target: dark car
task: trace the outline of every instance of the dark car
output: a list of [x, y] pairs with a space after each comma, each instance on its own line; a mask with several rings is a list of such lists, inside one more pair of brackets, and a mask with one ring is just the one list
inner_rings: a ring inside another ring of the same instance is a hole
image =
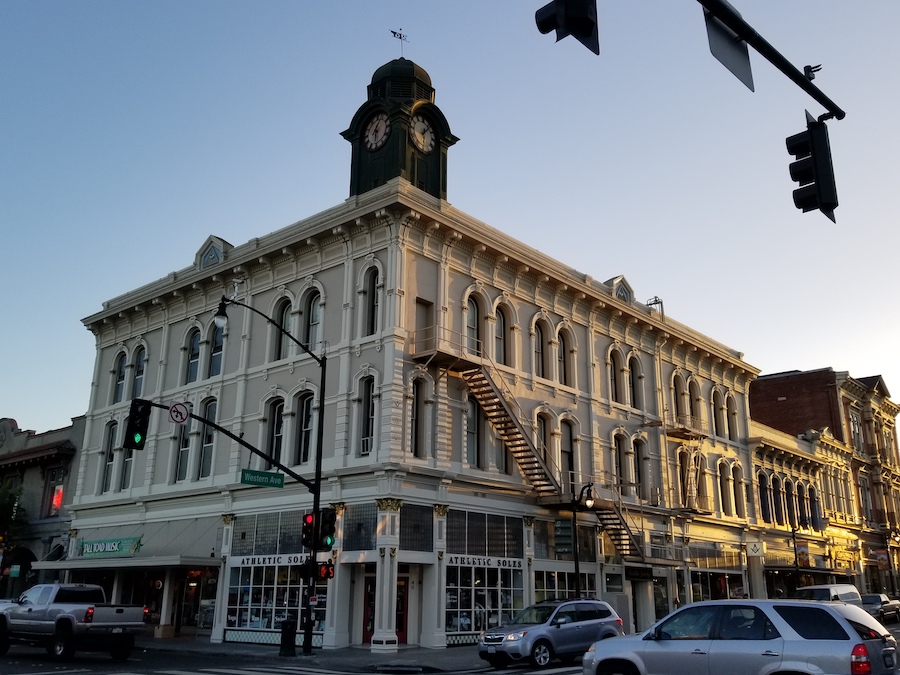
[[876, 618], [883, 623], [889, 620], [896, 621], [900, 620], [900, 601], [891, 599], [885, 594], [876, 593], [872, 594], [864, 594], [861, 596], [863, 608]]
[[895, 639], [885, 627], [859, 606], [847, 603], [794, 600], [724, 600], [694, 603], [677, 610], [642, 633], [594, 643], [584, 656], [582, 662], [583, 675], [671, 675], [675, 673], [690, 675], [768, 675], [772, 673], [789, 673], [796, 675], [894, 675], [898, 665]]
[[556, 657], [567, 663], [582, 655], [593, 642], [624, 634], [622, 621], [608, 603], [596, 600], [576, 599], [547, 601], [530, 606], [520, 612], [507, 624], [481, 632], [479, 639], [479, 656], [496, 668], [520, 661], [530, 661], [535, 667], [545, 667]]

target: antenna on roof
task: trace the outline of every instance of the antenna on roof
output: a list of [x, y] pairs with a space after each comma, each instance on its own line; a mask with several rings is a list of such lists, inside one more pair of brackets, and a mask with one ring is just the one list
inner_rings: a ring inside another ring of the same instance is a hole
[[401, 58], [403, 58], [403, 42], [408, 42], [407, 38], [408, 36], [402, 33], [402, 28], [400, 28], [399, 31], [390, 30], [392, 36], [400, 41], [401, 51]]

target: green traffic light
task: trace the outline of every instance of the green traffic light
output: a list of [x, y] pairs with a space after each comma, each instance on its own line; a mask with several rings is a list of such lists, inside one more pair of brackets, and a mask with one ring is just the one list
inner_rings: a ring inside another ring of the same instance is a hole
[[135, 443], [138, 444], [140, 443], [142, 439], [142, 435], [139, 433], [135, 433], [133, 437]]

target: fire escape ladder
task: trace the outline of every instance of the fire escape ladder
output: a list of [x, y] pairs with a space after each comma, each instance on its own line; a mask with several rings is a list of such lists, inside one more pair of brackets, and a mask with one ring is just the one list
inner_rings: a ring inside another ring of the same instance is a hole
[[602, 528], [609, 536], [621, 558], [631, 562], [643, 561], [645, 557], [643, 548], [629, 526], [621, 510], [615, 502], [610, 502], [609, 504], [599, 508], [595, 507], [592, 511], [596, 516]]
[[484, 367], [464, 370], [460, 374], [467, 383], [471, 394], [476, 399], [488, 420], [505, 446], [515, 459], [521, 472], [530, 482], [539, 495], [558, 495], [562, 492], [559, 483], [531, 441], [514, 409], [519, 409], [510, 392], [503, 393]]

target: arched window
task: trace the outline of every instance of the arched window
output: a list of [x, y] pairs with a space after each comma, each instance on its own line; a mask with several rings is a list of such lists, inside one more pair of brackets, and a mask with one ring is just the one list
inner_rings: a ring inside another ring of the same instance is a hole
[[135, 354], [134, 367], [134, 377], [132, 385], [132, 398], [137, 398], [141, 397], [143, 390], [143, 386], [145, 371], [146, 351], [143, 347], [139, 347]]
[[734, 516], [733, 501], [733, 495], [731, 485], [731, 474], [728, 466], [726, 462], [720, 462], [718, 466], [719, 490], [719, 496], [722, 514], [726, 516]]
[[713, 436], [726, 437], [727, 430], [725, 404], [723, 397], [720, 391], [717, 390], [713, 392]]
[[473, 354], [480, 354], [480, 347], [481, 343], [480, 334], [480, 314], [478, 305], [473, 296], [470, 296], [467, 301], [466, 324], [466, 347], [467, 351]]
[[630, 392], [630, 403], [633, 408], [639, 409], [643, 409], [643, 399], [641, 381], [642, 383], [642, 373], [640, 361], [636, 356], [631, 356], [628, 361]]
[[104, 448], [104, 460], [102, 477], [101, 482], [101, 492], [106, 493], [110, 491], [112, 484], [115, 456], [114, 452], [118, 427], [117, 423], [113, 422], [106, 426], [106, 432]]
[[797, 483], [797, 505], [798, 509], [797, 514], [797, 522], [800, 527], [809, 527], [811, 523], [810, 512], [807, 489], [806, 485], [802, 483]]
[[421, 458], [426, 457], [425, 436], [425, 431], [426, 423], [425, 412], [426, 408], [425, 401], [425, 381], [421, 378], [416, 378], [412, 383], [412, 398], [410, 410], [410, 452], [414, 457]]
[[796, 498], [793, 481], [787, 480], [784, 484], [784, 488], [786, 512], [786, 523], [792, 527], [797, 527], [798, 523], [797, 521]]
[[746, 506], [747, 504], [747, 497], [744, 489], [742, 469], [737, 462], [732, 468], [732, 488], [734, 492], [735, 515], [740, 518], [746, 518], [747, 512]]
[[779, 477], [773, 475], [771, 480], [774, 511], [774, 518], [777, 525], [785, 525], [784, 500], [784, 494], [782, 481]]
[[122, 401], [124, 396], [126, 365], [126, 355], [123, 353], [117, 357], [114, 373], [113, 403], [118, 403]]
[[364, 317], [363, 336], [374, 335], [378, 327], [379, 302], [378, 289], [378, 269], [372, 266], [366, 273], [364, 281], [364, 298], [365, 308]]
[[297, 413], [297, 438], [295, 464], [304, 464], [309, 462], [314, 445], [313, 436], [313, 396], [312, 392], [303, 392], [296, 400], [295, 408]]
[[540, 323], [536, 323], [534, 327], [534, 373], [536, 377], [545, 378], [546, 373], [544, 350], [545, 339], [543, 329]]
[[641, 440], [635, 440], [633, 443], [633, 475], [631, 481], [635, 486], [634, 491], [637, 496], [645, 500], [649, 499], [651, 484], [648, 468], [648, 459], [646, 456], [646, 444]]
[[181, 424], [179, 436], [179, 440], [176, 459], [175, 476], [175, 482], [183, 481], [187, 478], [190, 460], [190, 444], [191, 438], [190, 434], [193, 418], [188, 418], [185, 422]]
[[827, 525], [823, 522], [822, 515], [822, 507], [819, 498], [819, 493], [814, 487], [810, 486], [808, 494], [809, 498], [811, 524], [813, 529], [820, 532], [824, 530]]
[[570, 493], [574, 494], [576, 481], [575, 470], [575, 437], [574, 426], [570, 420], [563, 420], [560, 425], [561, 435], [561, 446], [560, 450], [561, 456], [561, 467], [563, 486], [563, 493]]
[[692, 380], [688, 383], [689, 394], [688, 399], [689, 413], [691, 420], [691, 426], [695, 428], [699, 428], [699, 426], [701, 415], [699, 404], [701, 398], [699, 385], [696, 381]]
[[[214, 446], [216, 436], [216, 432], [215, 428], [208, 424], [204, 424], [202, 435], [202, 442], [199, 465], [198, 478], [206, 478], [211, 474]], [[217, 412], [217, 401], [213, 399], [205, 403], [203, 409], [203, 418], [211, 422], [216, 422]]]
[[727, 435], [729, 440], [736, 441], [739, 435], [738, 426], [738, 417], [736, 404], [733, 396], [730, 395], [726, 397], [726, 413]]
[[629, 443], [627, 438], [621, 434], [615, 435], [615, 457], [614, 480], [620, 487], [621, 494], [631, 494], [633, 491], [630, 486], [631, 480], [630, 474], [631, 468], [629, 465]]
[[546, 415], [540, 414], [536, 420], [536, 447], [539, 454], [546, 463], [551, 456], [550, 435], [550, 422]]
[[758, 496], [760, 515], [761, 519], [767, 523], [772, 523], [772, 498], [768, 475], [764, 473], [760, 472], [757, 479], [758, 483]]
[[558, 366], [557, 369], [558, 380], [561, 385], [571, 386], [571, 376], [568, 359], [570, 350], [569, 340], [565, 333], [560, 332], [558, 336], [557, 361]]
[[482, 414], [481, 409], [478, 403], [471, 395], [467, 400], [466, 431], [466, 462], [470, 467], [483, 468], [483, 435]]
[[611, 400], [617, 403], [626, 403], [625, 399], [626, 391], [624, 380], [625, 373], [623, 361], [621, 353], [614, 349], [610, 355], [610, 371], [609, 375], [610, 383], [610, 394]]
[[267, 468], [271, 468], [273, 465], [272, 461], [281, 462], [283, 442], [284, 410], [284, 401], [280, 399], [276, 399], [269, 404], [268, 425], [267, 454], [271, 461], [267, 463]]
[[360, 416], [359, 423], [359, 442], [360, 454], [364, 456], [369, 455], [374, 445], [375, 408], [374, 391], [374, 377], [370, 376], [364, 378], [360, 383], [360, 405], [359, 412]]
[[275, 360], [286, 359], [289, 355], [292, 341], [286, 336], [292, 334], [292, 311], [291, 302], [286, 299], [281, 301], [277, 307], [275, 315], [276, 323], [276, 330], [274, 330], [274, 345], [273, 356]]
[[185, 376], [185, 384], [197, 381], [199, 373], [200, 351], [200, 346], [201, 338], [200, 331], [195, 329], [189, 334], [187, 344], [187, 356]]
[[674, 398], [675, 414], [679, 423], [684, 423], [683, 417], [689, 414], [690, 407], [687, 400], [688, 396], [684, 380], [680, 375], [675, 377], [673, 382], [674, 386]]
[[222, 370], [222, 361], [224, 345], [223, 329], [215, 324], [212, 329], [212, 335], [210, 349], [210, 354], [208, 370], [208, 377], [212, 377], [221, 374]]
[[304, 322], [303, 326], [304, 332], [302, 340], [310, 351], [318, 350], [321, 340], [321, 296], [317, 290], [309, 293], [305, 301], [304, 308]]
[[702, 473], [701, 458], [699, 454], [683, 448], [679, 453], [679, 465], [680, 483], [683, 508], [699, 509], [703, 500], [702, 485]]
[[498, 307], [495, 312], [495, 348], [494, 359], [499, 364], [510, 365], [509, 360], [508, 329], [506, 312], [503, 309]]

